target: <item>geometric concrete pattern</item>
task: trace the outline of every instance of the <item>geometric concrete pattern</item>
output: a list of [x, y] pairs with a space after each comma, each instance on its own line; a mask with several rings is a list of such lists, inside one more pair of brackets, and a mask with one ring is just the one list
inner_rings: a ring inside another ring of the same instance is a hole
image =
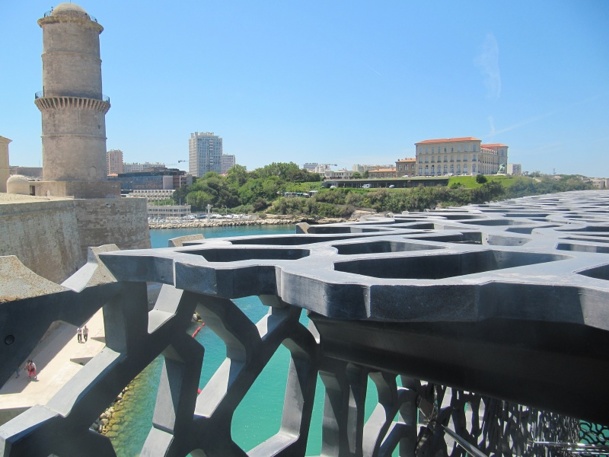
[[[159, 354], [164, 356], [154, 417], [141, 455], [238, 456], [305, 455], [317, 377], [322, 379], [325, 391], [322, 455], [354, 456], [413, 455], [563, 455], [567, 451], [602, 451], [609, 416], [609, 191], [585, 191], [521, 198], [504, 202], [373, 218], [355, 223], [297, 227], [297, 234], [182, 241], [178, 247], [126, 251], [93, 249], [89, 263], [61, 285], [48, 284], [23, 268], [0, 266], [9, 278], [0, 288], [0, 383], [6, 382], [55, 320], [80, 325], [103, 306], [107, 345], [45, 405], [36, 406], [0, 427], [0, 455], [115, 455], [109, 440], [88, 428], [119, 392]], [[252, 449], [241, 449], [231, 438], [232, 414], [281, 344], [292, 353], [279, 433]], [[205, 349], [187, 333], [195, 310], [227, 346], [227, 358], [199, 395], [197, 390]], [[269, 312], [260, 322], [251, 322], [233, 299], [257, 295]], [[377, 386], [378, 406], [367, 419], [363, 408], [368, 382]], [[153, 307], [148, 306], [149, 283], [163, 285]], [[575, 447], [582, 429], [587, 433], [587, 447]], [[303, 309], [309, 314], [308, 328], [299, 321]]]

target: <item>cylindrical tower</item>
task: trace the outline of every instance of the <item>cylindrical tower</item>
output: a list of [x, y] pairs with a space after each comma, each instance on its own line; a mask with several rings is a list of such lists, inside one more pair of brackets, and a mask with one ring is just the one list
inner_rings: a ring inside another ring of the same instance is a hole
[[9, 156], [8, 145], [11, 141], [11, 140], [0, 135], [0, 192], [7, 192], [7, 186], [6, 184], [10, 174], [9, 169]]
[[109, 99], [102, 95], [102, 85], [99, 35], [104, 29], [79, 6], [72, 3], [62, 3], [37, 22], [43, 30], [43, 92], [36, 94], [35, 102], [42, 115], [43, 181], [103, 181], [107, 180], [105, 115], [110, 107]]

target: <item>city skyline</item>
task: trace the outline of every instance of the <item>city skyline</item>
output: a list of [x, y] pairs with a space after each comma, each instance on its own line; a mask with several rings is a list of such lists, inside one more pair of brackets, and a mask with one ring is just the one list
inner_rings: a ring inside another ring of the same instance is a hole
[[[178, 5], [82, 1], [76, 1], [104, 27], [101, 39], [103, 91], [113, 103], [106, 120], [107, 148], [123, 150], [125, 162], [161, 162], [187, 170], [188, 136], [192, 131], [213, 131], [224, 139], [224, 153], [233, 155], [250, 170], [275, 162], [331, 162], [343, 169], [357, 163], [393, 163], [398, 159], [415, 156], [415, 143], [426, 139], [474, 136], [486, 143], [504, 143], [510, 146], [510, 163], [522, 163], [523, 170], [609, 177], [608, 145], [609, 59], [609, 4], [601, 0], [495, 4], [481, 1], [416, 3], [391, 1], [379, 5], [371, 2], [323, 3], [318, 1], [271, 4], [182, 2]], [[0, 47], [5, 71], [0, 73], [0, 135], [10, 138], [10, 165], [39, 166], [42, 162], [40, 114], [33, 102], [35, 92], [42, 90], [42, 31], [36, 22], [52, 6], [46, 1], [8, 3], [0, 11]]]

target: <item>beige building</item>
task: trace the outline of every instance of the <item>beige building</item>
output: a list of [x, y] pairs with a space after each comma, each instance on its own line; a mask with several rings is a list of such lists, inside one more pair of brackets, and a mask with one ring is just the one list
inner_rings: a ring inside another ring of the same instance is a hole
[[107, 175], [116, 175], [124, 172], [123, 156], [123, 152], [120, 150], [108, 150], [106, 156], [107, 154]]
[[397, 177], [411, 177], [417, 175], [416, 158], [406, 158], [402, 159], [398, 159], [396, 162], [396, 169]]
[[394, 167], [380, 167], [378, 168], [369, 170], [368, 173], [369, 178], [395, 178], [396, 176], [396, 168]]
[[508, 146], [501, 144], [482, 144], [480, 139], [472, 137], [463, 137], [461, 138], [432, 139], [419, 142], [415, 144], [416, 150], [416, 161], [417, 175], [424, 176], [495, 174], [499, 172], [507, 172]]
[[518, 176], [522, 175], [522, 169], [521, 164], [519, 164], [511, 163], [507, 165], [507, 174], [510, 175]]

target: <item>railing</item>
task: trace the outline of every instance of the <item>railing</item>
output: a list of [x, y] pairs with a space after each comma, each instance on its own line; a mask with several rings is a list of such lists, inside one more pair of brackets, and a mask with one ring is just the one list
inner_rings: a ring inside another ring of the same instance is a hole
[[[0, 448], [4, 456], [41, 455], [115, 455], [109, 440], [88, 428], [130, 380], [162, 353], [165, 362], [158, 384], [157, 405], [142, 455], [284, 455], [305, 456], [317, 379], [322, 380], [326, 401], [322, 422], [322, 455], [381, 456], [397, 451], [401, 455], [537, 455], [543, 443], [577, 444], [582, 423], [601, 432], [585, 436], [589, 444], [600, 444], [608, 428], [589, 424], [609, 424], [609, 327], [608, 192], [598, 191], [531, 197], [508, 202], [375, 218], [355, 223], [313, 226], [299, 225], [295, 235], [238, 237], [221, 240], [191, 240], [171, 249], [131, 251], [104, 249], [61, 287], [46, 283], [24, 273], [23, 268], [1, 268], [7, 275], [0, 284], [0, 321], [4, 345], [0, 347], [0, 384], [7, 380], [33, 349], [51, 323], [60, 320], [79, 326], [103, 306], [107, 348], [83, 367], [47, 405], [37, 406], [0, 427]], [[280, 431], [253, 449], [243, 450], [230, 439], [233, 413], [280, 345], [291, 352]], [[196, 396], [205, 349], [187, 333], [194, 311], [227, 344], [227, 360]], [[269, 311], [259, 323], [252, 322], [239, 307], [236, 298], [258, 296]], [[366, 420], [363, 407], [368, 383], [373, 382], [378, 392], [378, 406]], [[154, 306], [149, 312], [147, 287], [150, 283], [162, 286]], [[544, 455], [562, 455], [566, 447], [546, 446]], [[305, 309], [312, 323], [307, 327], [298, 320]]]
[[[92, 97], [84, 97], [67, 95], [55, 96], [57, 97], [61, 97], [80, 98], [87, 98], [96, 100], [100, 100], [107, 103], [110, 103], [110, 97], [106, 96], [102, 94], [100, 98]], [[35, 99], [40, 99], [45, 97], [44, 91], [39, 91], [35, 93]]]
[[[53, 9], [50, 10], [45, 12], [43, 16], [44, 18], [51, 16], [53, 12]], [[87, 13], [87, 15], [91, 21], [98, 23], [98, 20], [93, 16]]]

